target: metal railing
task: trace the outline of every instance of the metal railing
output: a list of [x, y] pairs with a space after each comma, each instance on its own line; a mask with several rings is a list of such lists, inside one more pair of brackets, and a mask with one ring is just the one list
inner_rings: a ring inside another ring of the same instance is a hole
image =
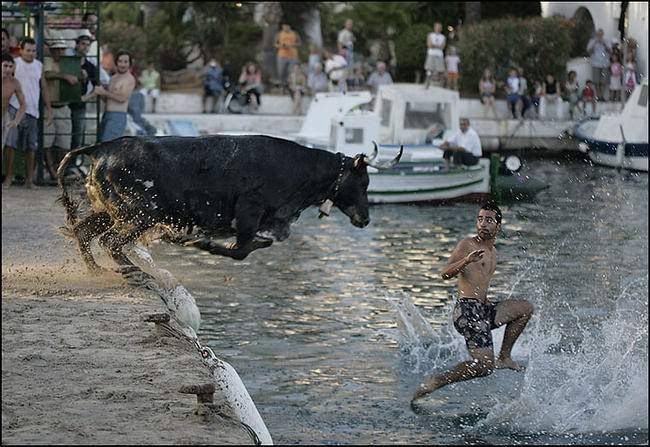
[[[74, 53], [77, 38], [83, 29], [82, 17], [87, 11], [97, 15], [97, 35], [99, 35], [100, 21], [100, 2], [2, 2], [2, 17], [3, 27], [14, 30], [20, 27], [23, 35], [15, 35], [18, 41], [25, 37], [32, 37], [36, 42], [38, 60], [44, 63], [47, 52], [46, 46], [56, 41], [65, 42], [68, 53]], [[71, 127], [69, 132], [45, 132], [45, 108], [42, 96], [39, 101], [38, 136], [38, 143], [35, 162], [35, 179], [37, 184], [44, 184], [45, 152], [44, 144], [45, 137], [57, 134], [70, 137], [71, 144], [73, 140], [78, 141], [77, 147], [97, 142], [100, 125], [101, 107], [100, 97], [96, 96], [84, 103], [86, 109], [80, 134], [73, 135]], [[96, 41], [96, 51], [86, 56], [96, 60], [94, 77], [99, 83], [100, 75], [100, 42]], [[14, 162], [14, 173], [19, 177], [24, 171], [23, 150], [17, 150]], [[75, 55], [63, 56], [71, 62], [77, 61], [81, 66], [81, 56]], [[57, 120], [72, 119], [72, 112], [69, 117], [53, 118]], [[69, 108], [71, 102], [59, 101]], [[66, 82], [58, 79], [46, 82]], [[79, 79], [80, 82], [86, 85], [86, 79]], [[81, 86], [77, 84], [78, 89], [81, 97]], [[80, 97], [78, 101], [73, 103], [82, 104]]]

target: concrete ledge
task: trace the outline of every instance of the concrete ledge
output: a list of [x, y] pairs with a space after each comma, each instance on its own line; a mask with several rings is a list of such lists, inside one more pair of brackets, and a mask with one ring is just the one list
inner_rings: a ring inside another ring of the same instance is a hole
[[168, 120], [186, 120], [191, 121], [199, 132], [205, 134], [214, 134], [226, 131], [234, 131], [285, 135], [299, 132], [304, 118], [303, 116], [279, 115], [244, 114], [240, 115], [228, 114], [160, 114], [144, 114], [143, 117], [157, 128], [163, 129]]
[[[182, 113], [193, 114], [201, 114], [203, 109], [202, 91], [188, 93], [162, 92], [157, 102], [156, 109], [157, 113], [168, 114], [178, 114]], [[262, 94], [261, 99], [261, 105], [256, 114], [287, 115], [293, 115], [293, 103], [291, 99], [288, 95], [268, 95]], [[311, 101], [311, 97], [303, 97], [303, 114], [305, 114]], [[152, 98], [146, 98], [146, 110], [150, 112], [152, 105]], [[222, 97], [218, 103], [220, 108], [224, 98]]]
[[[170, 112], [143, 115], [156, 128], [164, 129], [168, 120], [190, 120], [201, 134], [214, 134], [226, 131], [259, 133], [288, 136], [299, 132], [304, 120], [304, 115], [292, 115], [293, 105], [289, 95], [263, 95], [261, 108], [255, 114], [202, 114], [202, 99], [200, 93], [161, 93], [157, 108], [159, 112]], [[503, 149], [516, 149], [524, 147], [533, 147], [548, 151], [577, 150], [576, 142], [567, 136], [567, 131], [574, 127], [575, 121], [569, 120], [568, 103], [562, 103], [564, 120], [554, 119], [556, 112], [554, 106], [548, 105], [548, 119], [537, 119], [517, 120], [511, 119], [505, 100], [496, 100], [497, 119], [485, 116], [486, 111], [478, 99], [460, 99], [460, 115], [471, 119], [472, 125], [480, 135], [484, 151], [493, 151]], [[598, 113], [612, 113], [622, 110], [622, 103], [598, 103]], [[311, 97], [304, 97], [303, 102], [303, 114], [308, 110]]]
[[[198, 91], [188, 93], [162, 92], [157, 103], [157, 114], [201, 114], [203, 110], [202, 101], [202, 93]], [[287, 95], [279, 95], [263, 94], [261, 99], [262, 105], [255, 114], [260, 115], [293, 115], [293, 104], [291, 98]], [[478, 99], [465, 98], [460, 100], [459, 109], [460, 116], [477, 119], [482, 118], [493, 118]], [[510, 113], [505, 100], [496, 100], [495, 107], [498, 119], [509, 119]], [[610, 113], [622, 110], [622, 103], [602, 102], [598, 104], [598, 112]], [[569, 119], [569, 106], [568, 102], [562, 102], [562, 119]], [[547, 115], [549, 119], [557, 116], [554, 104], [547, 107]], [[303, 98], [303, 116], [307, 111], [312, 97], [307, 96]], [[151, 98], [147, 98], [147, 111], [151, 111]]]

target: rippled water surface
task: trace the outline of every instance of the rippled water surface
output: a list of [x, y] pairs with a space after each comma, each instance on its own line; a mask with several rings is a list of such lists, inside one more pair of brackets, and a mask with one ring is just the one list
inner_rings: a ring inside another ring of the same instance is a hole
[[[157, 245], [152, 254], [159, 265], [171, 271], [194, 295], [202, 313], [201, 340], [238, 370], [276, 443], [320, 444], [373, 443], [465, 444], [470, 443], [631, 444], [648, 443], [648, 174], [621, 173], [581, 161], [529, 160], [525, 171], [551, 185], [534, 203], [503, 206], [503, 232], [497, 240], [498, 264], [491, 288], [493, 298], [522, 297], [531, 300], [538, 310], [512, 352], [514, 358], [528, 365], [527, 372], [497, 371], [489, 377], [451, 385], [422, 400], [415, 413], [408, 402], [421, 377], [468, 358], [463, 341], [448, 322], [456, 281], [441, 281], [439, 272], [458, 240], [473, 233], [477, 206], [468, 203], [442, 207], [389, 205], [371, 207], [371, 223], [366, 229], [355, 229], [339, 211], [320, 221], [315, 208], [306, 210], [294, 225], [290, 239], [254, 253], [241, 263], [188, 248]], [[503, 329], [495, 331], [495, 345], [500, 346]]]

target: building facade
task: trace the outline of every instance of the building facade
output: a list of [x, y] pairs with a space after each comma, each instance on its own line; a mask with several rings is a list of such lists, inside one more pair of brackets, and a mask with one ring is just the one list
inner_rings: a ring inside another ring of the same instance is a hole
[[[621, 42], [621, 36], [619, 30], [619, 23], [622, 2], [541, 2], [542, 17], [562, 16], [569, 19], [573, 18], [580, 21], [593, 23], [593, 32], [599, 29], [603, 29], [605, 38], [610, 42]], [[634, 38], [638, 44], [637, 53], [637, 67], [643, 77], [648, 77], [648, 2], [629, 2], [625, 15], [624, 30], [626, 38]], [[579, 65], [577, 61], [573, 61], [573, 66]]]

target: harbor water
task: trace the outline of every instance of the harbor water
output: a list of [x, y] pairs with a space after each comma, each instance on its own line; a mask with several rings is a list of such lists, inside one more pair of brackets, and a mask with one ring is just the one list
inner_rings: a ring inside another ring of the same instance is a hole
[[[392, 205], [371, 207], [371, 224], [363, 230], [353, 227], [339, 211], [319, 221], [317, 208], [305, 210], [286, 241], [255, 252], [242, 262], [218, 257], [190, 248], [156, 244], [151, 251], [156, 264], [170, 271], [194, 295], [203, 317], [199, 337], [237, 370], [277, 444], [631, 444], [648, 443], [648, 175], [594, 166], [583, 160], [527, 160], [523, 171], [551, 185], [533, 203], [504, 205], [502, 231], [497, 240], [498, 262], [490, 293], [491, 299], [526, 298], [535, 304], [536, 312], [513, 350], [513, 359], [528, 366], [524, 373], [498, 369], [488, 377], [450, 385], [422, 399], [414, 409], [409, 401], [421, 378], [469, 358], [462, 337], [452, 328], [450, 313], [455, 295], [455, 281], [443, 281], [438, 274], [458, 241], [475, 231], [476, 204], [441, 206]], [[493, 332], [497, 350], [503, 337], [503, 328]]]

